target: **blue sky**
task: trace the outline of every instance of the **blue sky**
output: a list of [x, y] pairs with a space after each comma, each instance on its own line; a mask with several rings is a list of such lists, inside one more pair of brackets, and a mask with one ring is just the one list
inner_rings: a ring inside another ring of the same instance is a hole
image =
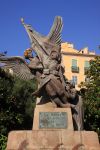
[[23, 17], [26, 23], [31, 24], [35, 30], [36, 29], [39, 32], [45, 35], [48, 34], [48, 33], [53, 22], [55, 16], [59, 15], [62, 16], [64, 25], [63, 27], [62, 36], [62, 40], [68, 42], [70, 42], [74, 44], [75, 48], [80, 50], [81, 48], [88, 47], [90, 51], [91, 50], [95, 50], [97, 54], [100, 54], [100, 50], [98, 49], [98, 45], [100, 45], [100, 0], [0, 0], [0, 51], [4, 51], [6, 50], [8, 51], [8, 55], [23, 55], [24, 50], [31, 46], [27, 35], [25, 30], [20, 21], [20, 18]]

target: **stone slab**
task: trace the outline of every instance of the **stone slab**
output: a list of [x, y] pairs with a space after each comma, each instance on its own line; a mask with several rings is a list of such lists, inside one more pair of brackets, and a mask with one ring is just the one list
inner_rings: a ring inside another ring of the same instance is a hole
[[95, 132], [91, 131], [75, 131], [57, 130], [34, 130], [32, 131], [13, 131], [9, 133], [8, 139], [7, 146], [6, 150], [100, 150], [100, 147], [97, 134]]
[[[66, 118], [64, 122], [64, 125], [60, 124], [62, 125], [62, 129], [61, 127], [55, 127], [57, 126], [52, 127], [52, 124], [50, 128], [46, 127], [42, 128], [42, 130], [48, 129], [49, 130], [54, 130], [52, 129], [57, 130], [59, 130], [59, 128], [63, 130], [63, 128], [64, 130], [66, 125], [66, 130], [68, 130], [73, 131], [74, 129], [73, 128], [73, 124], [71, 110], [70, 108], [61, 108], [51, 107], [51, 103], [50, 106], [50, 107], [46, 105], [41, 106], [40, 104], [40, 106], [38, 105], [35, 109], [34, 115], [33, 126], [33, 130], [36, 130], [41, 129], [40, 126], [41, 122], [40, 119], [41, 121], [40, 117], [40, 113], [48, 113], [50, 116], [50, 113], [58, 114], [56, 113], [60, 114], [61, 113], [66, 113]], [[43, 120], [47, 123], [48, 121], [50, 125], [50, 117], [47, 121], [47, 119]], [[56, 116], [55, 119], [55, 125], [57, 121], [56, 120]], [[52, 119], [51, 121], [53, 121]]]

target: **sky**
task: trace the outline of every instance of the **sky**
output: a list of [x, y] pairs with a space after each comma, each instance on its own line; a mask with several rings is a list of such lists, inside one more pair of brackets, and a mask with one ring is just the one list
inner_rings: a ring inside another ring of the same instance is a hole
[[23, 56], [24, 51], [28, 48], [31, 47], [29, 39], [25, 30], [20, 20], [23, 16], [25, 23], [30, 24], [31, 24], [33, 28], [39, 32], [44, 35], [48, 34], [52, 25], [55, 16], [62, 16], [63, 20], [62, 41], [67, 42], [73, 43], [75, 48], [79, 50], [85, 47], [89, 47], [89, 50], [94, 51], [95, 49], [96, 54], [100, 54], [100, 50], [98, 47], [100, 44], [100, 0], [0, 0], [0, 52], [7, 51], [7, 55], [10, 56]]

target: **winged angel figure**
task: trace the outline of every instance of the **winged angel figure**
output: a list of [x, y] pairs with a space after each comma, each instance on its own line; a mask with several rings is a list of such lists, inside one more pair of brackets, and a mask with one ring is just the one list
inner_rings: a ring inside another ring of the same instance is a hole
[[[59, 107], [74, 107], [68, 102], [68, 98], [69, 96], [65, 89], [64, 81], [63, 76], [63, 68], [61, 64], [61, 34], [63, 23], [62, 24], [62, 19], [60, 16], [56, 16], [53, 25], [48, 35], [46, 36], [44, 36], [35, 31], [31, 26], [32, 25], [25, 24], [23, 19], [21, 19], [21, 21], [29, 37], [31, 44], [31, 48], [27, 49], [24, 53], [25, 58], [17, 56], [15, 57], [0, 57], [0, 62], [6, 64], [2, 67], [8, 69], [9, 69], [13, 76], [15, 75], [16, 76], [22, 79], [26, 80], [30, 80], [34, 78], [34, 76], [37, 80], [39, 84], [37, 91], [33, 93], [33, 95], [37, 95], [38, 97], [42, 97], [43, 102], [44, 101], [47, 99], [48, 99], [54, 102]], [[33, 50], [36, 54], [36, 56], [33, 56], [32, 54]], [[30, 60], [29, 64], [28, 62], [27, 64], [26, 59]]]

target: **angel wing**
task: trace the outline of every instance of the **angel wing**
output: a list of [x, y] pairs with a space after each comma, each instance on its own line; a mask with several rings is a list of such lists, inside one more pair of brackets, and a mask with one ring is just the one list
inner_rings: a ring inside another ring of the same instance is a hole
[[56, 47], [60, 47], [61, 45], [61, 33], [63, 24], [62, 22], [62, 18], [59, 16], [57, 16], [57, 18], [56, 16], [52, 27], [48, 35], [46, 36], [44, 36], [34, 30], [30, 25], [26, 24], [25, 24], [23, 19], [21, 19], [21, 21], [25, 28], [27, 33], [28, 33], [29, 38], [31, 42], [31, 45], [33, 49], [37, 54], [40, 60], [41, 61], [42, 61], [43, 55], [50, 55], [52, 48], [56, 46]]
[[19, 56], [15, 56], [17, 57], [0, 57], [0, 63], [4, 64], [0, 67], [4, 69], [4, 70], [8, 70], [11, 75], [15, 76], [24, 80], [29, 80], [34, 78], [34, 75], [32, 74], [30, 69], [29, 69], [27, 64], [23, 58]]
[[55, 44], [59, 46], [61, 45], [61, 33], [63, 25], [62, 18], [60, 16], [56, 16], [58, 17], [55, 17], [54, 22], [48, 35], [47, 36], [47, 37], [49, 41], [54, 43]]

